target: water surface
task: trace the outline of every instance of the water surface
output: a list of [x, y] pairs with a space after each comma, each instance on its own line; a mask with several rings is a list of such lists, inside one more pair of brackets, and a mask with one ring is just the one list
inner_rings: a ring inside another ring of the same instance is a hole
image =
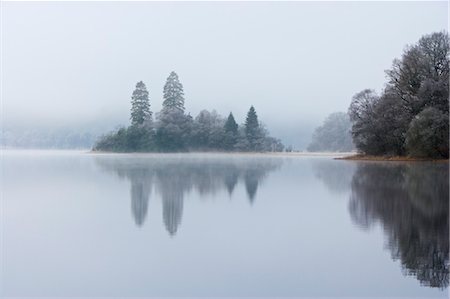
[[370, 297], [446, 297], [449, 278], [448, 251], [448, 163], [394, 163], [340, 161], [327, 157], [294, 157], [262, 155], [193, 154], [139, 155], [89, 154], [81, 152], [37, 151], [4, 151], [2, 159], [2, 227], [1, 290], [3, 296], [127, 296], [283, 296], [310, 297], [337, 296]]

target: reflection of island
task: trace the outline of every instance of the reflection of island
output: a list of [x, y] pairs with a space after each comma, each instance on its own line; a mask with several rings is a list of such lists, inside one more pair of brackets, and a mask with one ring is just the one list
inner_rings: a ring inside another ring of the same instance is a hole
[[136, 225], [140, 226], [144, 223], [147, 212], [149, 198], [153, 186], [161, 196], [163, 207], [163, 219], [166, 229], [171, 236], [175, 235], [180, 224], [183, 212], [183, 203], [185, 194], [193, 189], [202, 197], [212, 195], [221, 190], [226, 190], [230, 197], [239, 181], [243, 181], [246, 189], [249, 202], [254, 203], [259, 185], [268, 172], [277, 168], [281, 164], [281, 159], [259, 158], [231, 158], [227, 156], [221, 156], [206, 159], [171, 156], [163, 158], [156, 156], [141, 157], [125, 156], [121, 157], [105, 156], [100, 156], [95, 160], [102, 168], [115, 173], [120, 177], [129, 179], [131, 183], [131, 198], [132, 212]]
[[[352, 170], [351, 189], [349, 204], [349, 212], [352, 219], [361, 229], [368, 229], [376, 223], [381, 224], [387, 236], [387, 244], [394, 260], [400, 260], [405, 275], [414, 275], [425, 286], [444, 288], [449, 285], [449, 201], [449, 173], [448, 164], [442, 163], [400, 163], [358, 162], [356, 172]], [[330, 168], [322, 165], [317, 170], [328, 187], [347, 175], [349, 169], [343, 168], [341, 173], [333, 171], [322, 171]], [[330, 187], [332, 191], [337, 191]]]

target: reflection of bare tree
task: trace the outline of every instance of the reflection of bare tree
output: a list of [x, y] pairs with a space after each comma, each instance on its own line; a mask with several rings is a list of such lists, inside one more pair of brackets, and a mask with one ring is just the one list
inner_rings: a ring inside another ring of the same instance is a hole
[[249, 200], [253, 204], [258, 186], [267, 173], [277, 168], [282, 163], [280, 159], [242, 157], [238, 158], [225, 155], [206, 158], [187, 156], [151, 156], [131, 156], [99, 156], [96, 160], [101, 167], [131, 181], [131, 195], [133, 216], [137, 225], [140, 226], [144, 223], [148, 207], [148, 201], [153, 183], [155, 185], [155, 189], [161, 196], [163, 204], [163, 222], [168, 232], [171, 236], [175, 235], [181, 222], [183, 211], [183, 201], [186, 193], [195, 190], [202, 197], [207, 198], [224, 188], [231, 195], [239, 180], [243, 180]]
[[312, 161], [313, 166], [313, 170], [316, 177], [322, 181], [330, 191], [337, 193], [343, 193], [347, 192], [350, 186], [355, 167], [354, 161], [344, 161], [318, 159]]
[[400, 259], [405, 274], [415, 276], [424, 285], [443, 288], [447, 287], [449, 282], [449, 235], [448, 224], [449, 172], [447, 164], [431, 163], [396, 164], [364, 163], [359, 164], [352, 181], [352, 190], [349, 205], [350, 215], [357, 224], [367, 228], [377, 222], [381, 223], [388, 237], [388, 245], [394, 259]]

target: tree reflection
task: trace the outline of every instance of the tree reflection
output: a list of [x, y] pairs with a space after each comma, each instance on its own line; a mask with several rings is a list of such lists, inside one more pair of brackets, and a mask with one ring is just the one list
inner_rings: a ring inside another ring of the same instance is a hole
[[100, 156], [95, 160], [102, 168], [130, 181], [131, 185], [131, 197], [132, 213], [137, 226], [142, 226], [146, 219], [149, 199], [153, 184], [155, 190], [160, 196], [162, 201], [164, 225], [169, 235], [174, 236], [177, 232], [182, 220], [184, 198], [187, 193], [194, 190], [203, 198], [210, 198], [217, 192], [224, 190], [231, 196], [239, 181], [243, 181], [246, 189], [249, 202], [253, 204], [256, 198], [257, 190], [267, 173], [279, 167], [281, 160], [268, 158], [231, 158], [227, 156], [207, 159], [170, 156], [163, 158], [156, 156], [141, 157], [137, 156], [125, 156], [118, 158], [110, 156]]
[[224, 178], [224, 183], [228, 192], [229, 195], [231, 196], [234, 190], [234, 189], [238, 182], [239, 174], [239, 170], [234, 167], [230, 167], [230, 169], [229, 173], [226, 174]]
[[317, 160], [312, 160], [313, 169], [315, 177], [321, 180], [331, 192], [339, 194], [347, 192], [351, 184], [352, 179], [355, 169], [355, 164], [350, 161], [341, 161], [331, 160], [319, 159]]
[[259, 164], [255, 164], [253, 165], [249, 165], [249, 166], [244, 172], [244, 180], [247, 194], [250, 204], [254, 204], [255, 198], [259, 183], [264, 177], [266, 173], [264, 167], [264, 165]]
[[449, 175], [448, 164], [442, 163], [412, 163], [408, 164], [360, 163], [352, 179], [349, 206], [349, 212], [354, 222], [364, 228], [368, 228], [378, 222], [382, 225], [388, 238], [388, 246], [391, 252], [393, 259], [400, 260], [403, 271], [406, 275], [414, 275], [423, 285], [442, 288], [447, 287], [449, 282], [449, 235], [448, 224]]
[[134, 217], [136, 225], [140, 226], [144, 223], [147, 213], [148, 206], [148, 202], [151, 190], [150, 185], [140, 180], [136, 180], [131, 182], [131, 195], [132, 213]]

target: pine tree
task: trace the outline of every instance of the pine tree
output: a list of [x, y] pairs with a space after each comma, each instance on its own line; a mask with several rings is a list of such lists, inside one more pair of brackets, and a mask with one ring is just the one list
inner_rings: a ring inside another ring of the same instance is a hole
[[250, 146], [250, 150], [256, 150], [260, 135], [260, 127], [255, 109], [252, 105], [247, 114], [245, 125], [245, 133]]
[[224, 125], [223, 129], [225, 133], [223, 136], [222, 145], [223, 145], [223, 149], [230, 150], [234, 150], [237, 141], [238, 133], [238, 125], [235, 120], [233, 115], [230, 111], [230, 113]]
[[164, 101], [163, 102], [163, 112], [167, 112], [177, 110], [183, 113], [185, 109], [184, 104], [184, 98], [183, 85], [179, 81], [178, 75], [172, 71], [167, 79], [166, 83], [164, 87], [163, 94]]
[[238, 125], [235, 120], [233, 115], [230, 111], [230, 113], [224, 126], [225, 132], [229, 132], [233, 134], [237, 134], [238, 130]]
[[143, 125], [145, 123], [151, 121], [152, 113], [150, 110], [149, 95], [145, 85], [141, 80], [136, 85], [136, 87], [132, 94], [131, 105], [132, 105], [131, 110], [131, 122], [134, 127]]

